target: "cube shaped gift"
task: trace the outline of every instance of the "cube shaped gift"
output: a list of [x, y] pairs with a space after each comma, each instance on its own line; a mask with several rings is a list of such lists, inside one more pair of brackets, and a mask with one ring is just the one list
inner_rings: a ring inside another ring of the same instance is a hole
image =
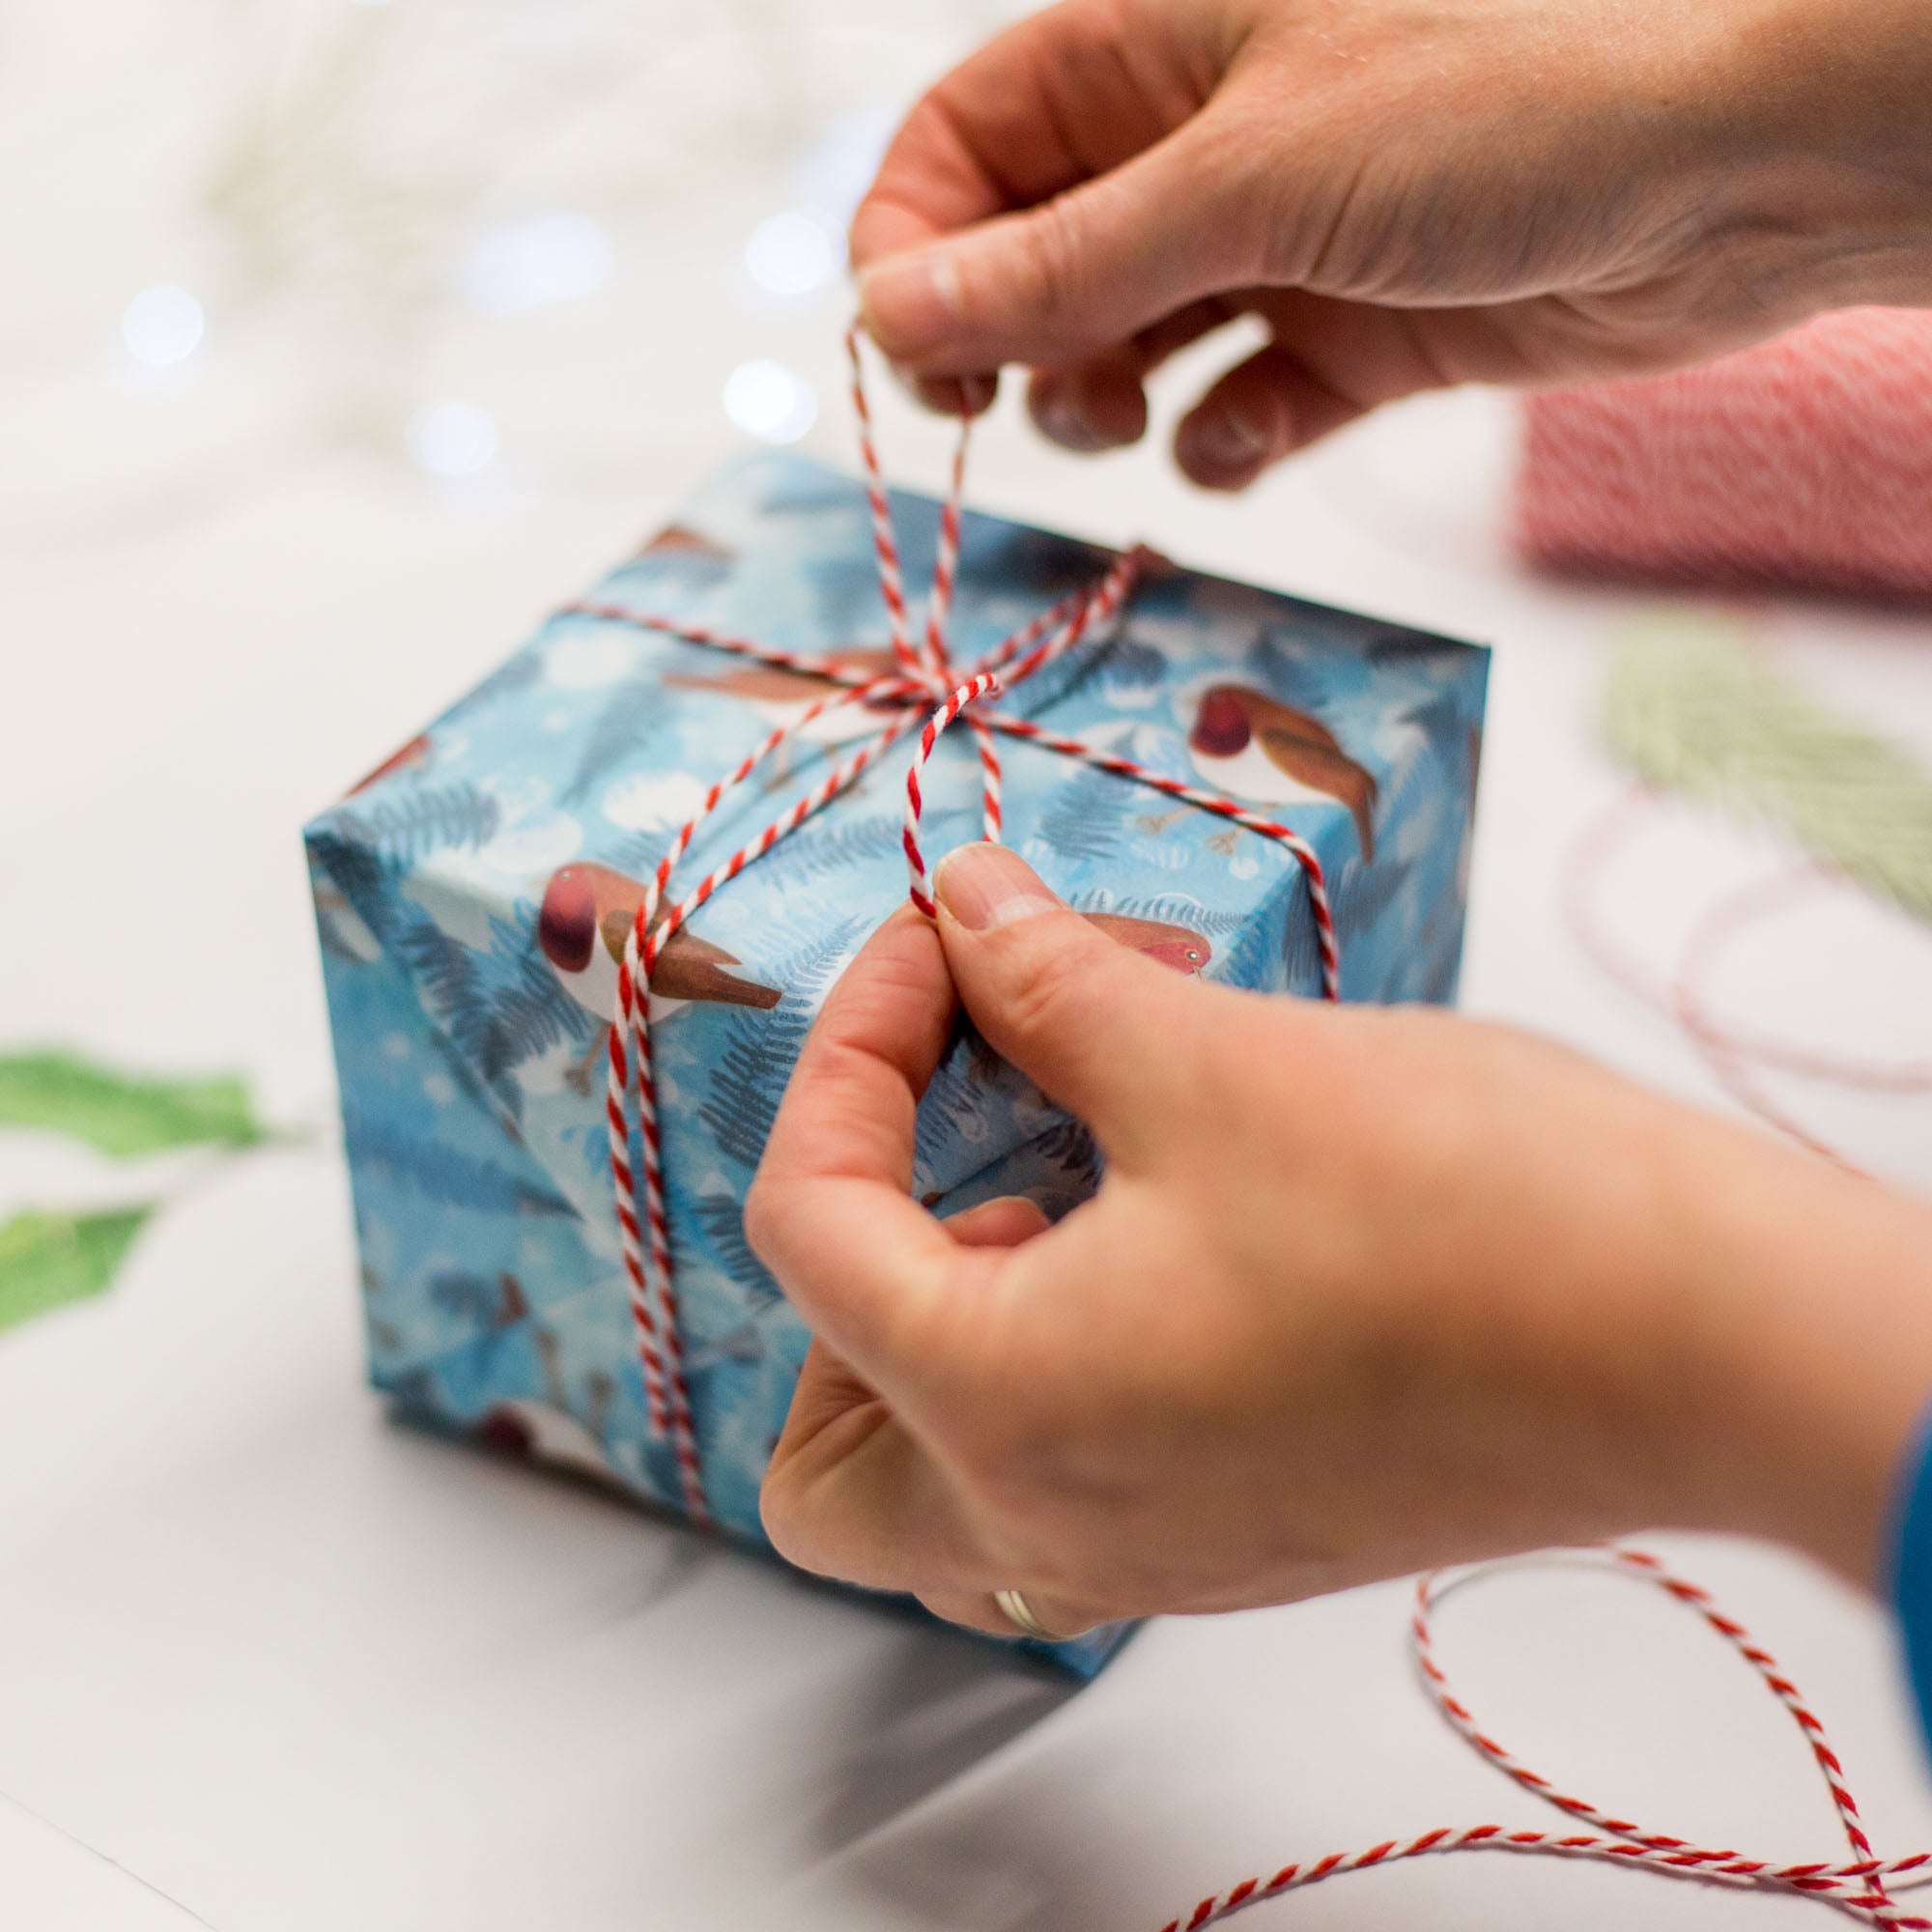
[[[570, 1466], [757, 1545], [759, 1489], [809, 1336], [745, 1241], [740, 1209], [793, 1063], [828, 986], [873, 927], [923, 878], [923, 859], [993, 826], [1102, 931], [1179, 971], [1304, 997], [1336, 988], [1350, 1000], [1448, 1001], [1457, 981], [1488, 652], [1003, 522], [868, 488], [795, 456], [766, 454], [727, 469], [668, 527], [307, 830], [363, 1269], [372, 1378], [408, 1414]], [[920, 1110], [916, 1187], [939, 1214], [1016, 1192], [1057, 1216], [1094, 1189], [1098, 1161], [1088, 1134], [968, 1034], [942, 1065]], [[909, 573], [936, 568], [935, 621], [920, 639], [897, 588], [900, 554]], [[1104, 1633], [1052, 1648], [1070, 1669], [1094, 1669], [1114, 1639]]]

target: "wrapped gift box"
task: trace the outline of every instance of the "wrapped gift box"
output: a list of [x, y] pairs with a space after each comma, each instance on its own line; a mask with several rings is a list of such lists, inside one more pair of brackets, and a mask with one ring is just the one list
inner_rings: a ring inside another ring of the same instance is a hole
[[[823, 693], [817, 681], [610, 618], [568, 611], [307, 830], [360, 1247], [372, 1378], [407, 1413], [587, 1473], [670, 1510], [681, 1494], [669, 1445], [652, 1436], [615, 1223], [606, 1136], [603, 1042], [615, 999], [616, 954], [648, 874], [710, 784], [773, 726]], [[1456, 986], [1488, 658], [1485, 650], [1162, 565], [1143, 579], [1119, 620], [1013, 693], [1008, 710], [1282, 817], [1316, 848], [1330, 882], [1346, 999], [1448, 1002]], [[709, 1510], [726, 1532], [762, 1545], [756, 1498], [809, 1336], [744, 1240], [740, 1208], [795, 1058], [826, 991], [872, 927], [905, 897], [903, 742], [865, 779], [710, 899], [660, 962], [651, 1008], [683, 1346]], [[1320, 962], [1303, 872], [1276, 844], [1198, 810], [1034, 746], [1005, 747], [1007, 837], [1078, 910], [1170, 968], [1256, 988], [1314, 994]], [[732, 467], [586, 601], [867, 663], [889, 663], [865, 497], [859, 483], [794, 456], [763, 455]], [[1019, 1192], [1057, 1215], [1095, 1187], [1097, 1161], [1088, 1134], [968, 1036], [942, 1067], [921, 1108], [917, 1188], [940, 1214]], [[968, 663], [1112, 561], [1089, 544], [969, 514], [952, 632], [955, 658]], [[878, 728], [859, 704], [821, 720], [711, 819], [676, 875], [688, 887], [822, 777], [831, 740]], [[979, 833], [978, 761], [958, 731], [928, 767], [923, 840], [932, 856]], [[938, 506], [906, 494], [894, 498], [910, 582], [931, 568]], [[1104, 1637], [1059, 1647], [1061, 1662], [1088, 1670], [1107, 1649]]]

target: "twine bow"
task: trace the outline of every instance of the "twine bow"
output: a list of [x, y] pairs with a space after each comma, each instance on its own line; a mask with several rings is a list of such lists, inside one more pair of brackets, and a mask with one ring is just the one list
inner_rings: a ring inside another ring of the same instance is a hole
[[[686, 1511], [696, 1524], [711, 1522], [687, 1381], [664, 1190], [661, 1135], [652, 1064], [647, 994], [665, 946], [713, 894], [830, 803], [923, 720], [907, 771], [903, 837], [912, 902], [929, 919], [936, 911], [919, 837], [924, 770], [943, 732], [961, 718], [975, 740], [980, 769], [983, 837], [997, 842], [1003, 827], [1000, 736], [1028, 743], [1146, 786], [1256, 833], [1287, 850], [1304, 872], [1316, 930], [1324, 998], [1339, 998], [1339, 961], [1322, 867], [1317, 853], [1288, 826], [1030, 721], [987, 706], [1102, 629], [1120, 611], [1154, 554], [1142, 547], [1122, 554], [1096, 582], [1039, 614], [969, 668], [954, 664], [946, 639], [956, 581], [968, 425], [963, 416], [940, 520], [933, 581], [921, 639], [913, 639], [895, 534], [873, 438], [856, 327], [847, 335], [851, 386], [881, 590], [896, 669], [874, 676], [815, 653], [788, 651], [658, 614], [586, 602], [565, 607], [565, 613], [628, 624], [823, 680], [838, 687], [771, 732], [706, 792], [696, 811], [680, 827], [647, 884], [619, 967], [617, 1012], [609, 1036], [607, 1117], [615, 1204], [652, 1432], [672, 1444]], [[856, 705], [893, 713], [885, 724], [747, 844], [737, 849], [659, 918], [670, 878], [707, 817], [779, 747], [827, 714]], [[629, 1155], [634, 1112], [642, 1158], [641, 1190]]]

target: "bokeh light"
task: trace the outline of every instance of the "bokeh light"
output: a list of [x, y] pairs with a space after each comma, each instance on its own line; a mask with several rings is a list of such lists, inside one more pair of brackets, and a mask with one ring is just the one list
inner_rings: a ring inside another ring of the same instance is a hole
[[732, 371], [723, 388], [724, 411], [732, 423], [748, 434], [769, 443], [784, 444], [796, 441], [810, 430], [817, 416], [816, 396], [810, 384], [781, 363], [762, 358], [745, 362]]
[[193, 355], [204, 339], [207, 323], [201, 303], [185, 290], [173, 285], [159, 285], [143, 290], [128, 305], [122, 319], [122, 337], [128, 354], [143, 366], [159, 369], [180, 364]]
[[836, 274], [842, 258], [842, 243], [829, 221], [810, 210], [798, 209], [777, 213], [758, 223], [744, 246], [746, 266], [754, 282], [769, 293], [784, 297], [803, 296], [822, 286]]
[[473, 237], [464, 254], [462, 279], [467, 298], [477, 310], [493, 316], [513, 316], [588, 297], [603, 285], [610, 274], [613, 250], [604, 226], [582, 213], [555, 212], [491, 223]]
[[407, 431], [410, 453], [420, 468], [432, 475], [453, 478], [474, 475], [489, 465], [497, 451], [497, 431], [494, 418], [476, 404], [461, 401], [440, 401], [422, 408], [412, 418]]
[[791, 190], [800, 202], [825, 211], [841, 226], [847, 222], [873, 179], [902, 111], [894, 101], [883, 101], [853, 108], [825, 127], [796, 162], [791, 172]]

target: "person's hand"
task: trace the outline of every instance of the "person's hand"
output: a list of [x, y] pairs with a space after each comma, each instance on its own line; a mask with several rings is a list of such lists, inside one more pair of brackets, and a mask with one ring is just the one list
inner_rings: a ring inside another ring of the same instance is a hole
[[[1424, 1009], [1333, 1009], [1202, 984], [1126, 952], [1058, 904], [1013, 853], [980, 843], [950, 854], [937, 872], [938, 930], [908, 911], [887, 922], [834, 991], [801, 1059], [746, 1208], [749, 1238], [817, 1333], [763, 1492], [764, 1522], [779, 1551], [810, 1571], [919, 1596], [945, 1617], [1011, 1635], [989, 1593], [1017, 1587], [1056, 1633], [1125, 1616], [1268, 1604], [1435, 1563], [1659, 1525], [1731, 1528], [1788, 1540], [1861, 1579], [1873, 1573], [1889, 1484], [1932, 1379], [1932, 1213], [1808, 1157], [1662, 1101], [1534, 1037]], [[984, 1038], [1093, 1127], [1108, 1161], [1099, 1194], [1051, 1229], [1028, 1202], [996, 1201], [944, 1223], [910, 1200], [916, 1099], [952, 1034], [955, 987]]]
[[934, 403], [984, 407], [1003, 363], [1031, 364], [1035, 420], [1068, 448], [1097, 450], [1137, 440], [1148, 420], [1143, 379], [1179, 349], [1242, 313], [1258, 317], [1270, 340], [1216, 381], [1178, 428], [1176, 460], [1198, 484], [1239, 489], [1269, 464], [1386, 400], [1445, 384], [1574, 380], [1685, 364], [1774, 332], [1823, 308], [1865, 301], [1932, 302], [1932, 17], [1920, 0], [1069, 0], [1009, 30], [941, 81], [909, 115], [855, 217], [849, 242], [867, 330]]

